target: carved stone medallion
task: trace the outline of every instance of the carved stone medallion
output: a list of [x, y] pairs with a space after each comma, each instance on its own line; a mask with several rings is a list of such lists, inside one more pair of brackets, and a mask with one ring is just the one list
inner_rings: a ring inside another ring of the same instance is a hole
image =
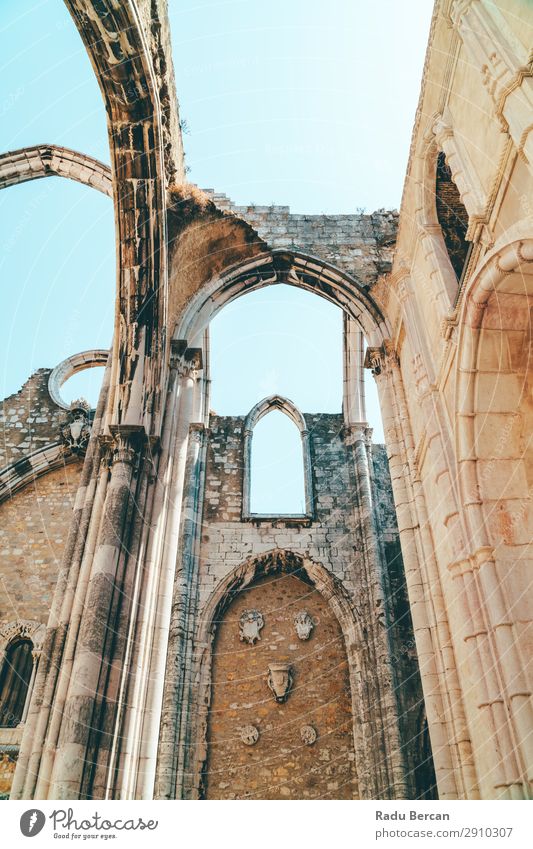
[[256, 610], [244, 610], [239, 619], [240, 635], [240, 641], [248, 643], [253, 646], [255, 642], [261, 639], [259, 631], [264, 627], [264, 620], [262, 614]]
[[274, 694], [276, 702], [282, 703], [287, 700], [293, 681], [291, 667], [289, 663], [279, 662], [269, 663], [267, 683]]
[[258, 728], [250, 724], [243, 726], [239, 729], [241, 741], [246, 745], [250, 746], [255, 745], [259, 738], [259, 732]]
[[317, 732], [313, 726], [309, 725], [305, 725], [300, 728], [300, 734], [302, 741], [305, 745], [311, 746], [316, 742], [317, 738]]
[[314, 626], [313, 620], [307, 611], [301, 611], [295, 616], [294, 622], [297, 634], [300, 640], [308, 640], [310, 636]]

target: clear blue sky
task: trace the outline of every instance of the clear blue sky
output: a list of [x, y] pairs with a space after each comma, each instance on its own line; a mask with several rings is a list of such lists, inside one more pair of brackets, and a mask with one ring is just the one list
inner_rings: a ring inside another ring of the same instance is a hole
[[[182, 116], [189, 127], [185, 142], [190, 181], [225, 192], [237, 203], [286, 204], [295, 212], [334, 213], [399, 206], [431, 14], [432, 0], [383, 0], [379, 4], [349, 0], [169, 0], [176, 76]], [[63, 179], [46, 179], [0, 192], [0, 268], [2, 292], [0, 397], [15, 392], [37, 367], [51, 367], [73, 352], [96, 346], [109, 347], [112, 329], [115, 267], [112, 203], [104, 196]], [[305, 293], [276, 287], [229, 306], [214, 322], [213, 408], [222, 413], [245, 413], [259, 397], [281, 388], [307, 411], [339, 411], [341, 386], [340, 317], [334, 307]], [[105, 113], [95, 77], [76, 29], [61, 0], [0, 0], [0, 150], [47, 142], [72, 147], [109, 163]], [[96, 395], [99, 370], [80, 376], [68, 394]], [[379, 414], [372, 404], [369, 416], [377, 427]]]

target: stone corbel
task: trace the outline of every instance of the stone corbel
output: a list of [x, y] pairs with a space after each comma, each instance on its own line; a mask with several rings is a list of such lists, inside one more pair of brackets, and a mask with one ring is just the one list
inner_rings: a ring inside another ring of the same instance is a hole
[[446, 341], [456, 341], [458, 322], [458, 315], [456, 309], [452, 314], [443, 319], [441, 323], [441, 334]]

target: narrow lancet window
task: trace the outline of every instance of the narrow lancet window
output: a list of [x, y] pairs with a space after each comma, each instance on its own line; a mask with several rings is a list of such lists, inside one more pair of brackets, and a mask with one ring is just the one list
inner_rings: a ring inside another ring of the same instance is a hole
[[250, 492], [250, 510], [252, 514], [281, 515], [305, 515], [306, 509], [304, 463], [301, 435], [297, 427], [285, 414], [274, 410], [262, 418], [253, 429], [253, 438], [251, 446]]
[[14, 727], [18, 725], [22, 718], [33, 667], [32, 652], [33, 646], [31, 641], [26, 639], [19, 639], [11, 643], [6, 651], [0, 676], [0, 727]]

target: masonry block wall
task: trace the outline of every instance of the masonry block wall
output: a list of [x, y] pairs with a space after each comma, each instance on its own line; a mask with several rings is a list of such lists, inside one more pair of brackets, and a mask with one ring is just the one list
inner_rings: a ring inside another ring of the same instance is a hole
[[[206, 798], [357, 798], [357, 754], [354, 750], [349, 681], [344, 679], [346, 665], [345, 638], [327, 601], [297, 573], [271, 575], [244, 588], [214, 626], [215, 635], [206, 760], [203, 779]], [[371, 610], [367, 589], [364, 518], [360, 497], [361, 485], [341, 414], [306, 414], [305, 419], [310, 439], [314, 513], [313, 519], [253, 518], [243, 520], [244, 417], [210, 415], [199, 560], [198, 617], [202, 617], [217, 586], [244, 562], [272, 551], [294, 552], [323, 566], [345, 590], [365, 628], [387, 631], [394, 670], [395, 709], [401, 735], [397, 757], [402, 760], [412, 796], [415, 792], [422, 697], [385, 447], [368, 446], [372, 480], [373, 508], [383, 552], [384, 609]], [[283, 707], [274, 703], [264, 682], [269, 659], [291, 660], [301, 688]], [[251, 647], [239, 641], [239, 616], [250, 607], [260, 610], [266, 620], [260, 642]], [[331, 707], [322, 742], [309, 747], [297, 741], [298, 729], [313, 712], [317, 723], [325, 703]], [[294, 632], [294, 615], [301, 609], [312, 609], [318, 621], [309, 644], [299, 642]], [[247, 746], [239, 737], [240, 729], [252, 723], [261, 733], [257, 745]], [[376, 673], [385, 675], [386, 658], [380, 657]], [[364, 728], [365, 717], [355, 717], [355, 727]], [[370, 682], [352, 682], [352, 686], [372, 686]]]
[[218, 582], [233, 568], [251, 556], [277, 548], [298, 551], [321, 563], [351, 591], [356, 590], [356, 575], [361, 567], [362, 547], [357, 538], [356, 493], [354, 470], [349, 458], [349, 451], [342, 438], [343, 420], [341, 415], [317, 414], [306, 416], [311, 442], [315, 520], [269, 521], [260, 519], [242, 522], [244, 450], [244, 417], [211, 416], [206, 476], [205, 502], [201, 554], [201, 600], [206, 600]]
[[[36, 371], [18, 392], [5, 399], [0, 406], [0, 631], [11, 623], [28, 621], [46, 626], [49, 616], [82, 469], [83, 459], [57, 447], [60, 442], [59, 427], [66, 413], [50, 397], [47, 383], [52, 370], [45, 368]], [[14, 728], [0, 727], [0, 798], [8, 796], [18, 756], [23, 729], [20, 725]], [[28, 456], [49, 446], [56, 446], [54, 453], [56, 467], [37, 475]]]
[[79, 462], [46, 474], [19, 492], [11, 499], [0, 504], [0, 575], [3, 591], [0, 595], [0, 623], [23, 619], [32, 619], [46, 624], [50, 609], [57, 577], [72, 515], [72, 511], [83, 465]]
[[398, 223], [398, 213], [393, 210], [378, 210], [368, 214], [363, 213], [339, 215], [311, 215], [291, 213], [289, 206], [237, 206], [225, 194], [206, 190], [219, 209], [231, 212], [248, 222], [271, 248], [294, 248], [320, 258], [354, 276], [363, 284], [371, 285], [379, 275], [390, 272]]
[[[343, 635], [339, 624], [327, 603], [316, 589], [294, 575], [281, 574], [266, 577], [241, 592], [227, 610], [218, 629], [215, 646], [210, 713], [208, 751], [205, 776], [206, 798], [287, 799], [323, 798], [344, 799], [358, 798], [357, 775], [352, 729], [352, 717], [349, 673]], [[275, 703], [266, 681], [269, 662], [290, 662], [293, 681], [288, 700], [282, 704]], [[239, 619], [244, 609], [258, 609], [265, 619], [260, 641], [251, 646], [239, 639]], [[298, 638], [294, 623], [295, 616], [304, 609], [315, 624], [306, 642]], [[243, 743], [242, 735], [250, 725], [260, 734], [255, 744]], [[312, 737], [305, 737], [310, 727]]]
[[59, 439], [59, 426], [65, 411], [53, 402], [48, 391], [48, 382], [52, 369], [40, 368], [28, 379], [19, 391], [4, 399], [0, 404], [0, 469], [23, 458], [28, 454]]

